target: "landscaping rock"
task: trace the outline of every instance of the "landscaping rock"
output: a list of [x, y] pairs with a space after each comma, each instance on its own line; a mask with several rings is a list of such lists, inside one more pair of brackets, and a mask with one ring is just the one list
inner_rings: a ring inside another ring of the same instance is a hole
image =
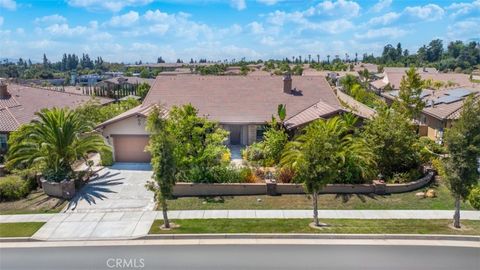
[[424, 198], [425, 196], [425, 192], [418, 192], [414, 194], [416, 195], [415, 196], [418, 198]]
[[425, 193], [425, 197], [430, 198], [435, 198], [436, 196], [436, 191], [432, 189], [430, 189]]
[[262, 202], [262, 199], [261, 198], [257, 198], [257, 202], [260, 202], [258, 203]]

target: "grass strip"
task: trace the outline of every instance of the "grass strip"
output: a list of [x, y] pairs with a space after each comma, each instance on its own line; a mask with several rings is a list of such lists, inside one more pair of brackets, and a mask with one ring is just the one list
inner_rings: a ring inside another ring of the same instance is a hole
[[0, 223], [0, 237], [30, 237], [46, 223], [43, 222], [20, 222], [18, 223]]

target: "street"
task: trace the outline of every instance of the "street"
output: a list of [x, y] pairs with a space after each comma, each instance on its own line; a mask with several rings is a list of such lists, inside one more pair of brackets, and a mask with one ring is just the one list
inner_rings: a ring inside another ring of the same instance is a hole
[[209, 270], [220, 269], [276, 269], [334, 269], [338, 270], [349, 269], [382, 269], [405, 269], [414, 270], [437, 269], [476, 270], [480, 269], [480, 249], [471, 247], [426, 246], [342, 245], [269, 245], [152, 245], [106, 246], [77, 246], [55, 247], [15, 248], [0, 248], [0, 269], [4, 270], [23, 269], [29, 270], [34, 269], [38, 270], [93, 269], [202, 269]]

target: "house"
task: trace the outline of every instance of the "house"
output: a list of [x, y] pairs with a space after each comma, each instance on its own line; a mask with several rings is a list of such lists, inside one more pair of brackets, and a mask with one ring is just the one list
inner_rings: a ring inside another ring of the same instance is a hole
[[222, 127], [230, 132], [226, 143], [230, 145], [249, 145], [262, 138], [265, 124], [275, 115], [279, 104], [285, 104], [287, 111], [286, 127], [291, 130], [297, 129], [316, 119], [327, 118], [345, 111], [341, 106], [333, 90], [324, 77], [318, 76], [214, 76], [180, 75], [178, 76], [158, 76], [156, 80], [142, 104], [97, 126], [102, 133], [108, 143], [113, 146], [115, 160], [121, 162], [149, 162], [150, 156], [144, 149], [148, 142], [148, 134], [145, 128], [145, 120], [153, 106], [160, 104], [167, 110], [176, 105], [182, 105], [190, 103], [199, 110], [199, 115], [219, 122]]
[[[435, 70], [437, 69], [429, 68], [417, 68], [417, 72], [421, 75], [422, 79], [426, 80], [439, 81], [446, 85], [449, 83], [453, 85], [465, 87], [479, 87], [480, 84], [476, 84], [471, 81], [468, 74], [454, 73], [440, 73]], [[372, 89], [378, 92], [383, 91], [388, 84], [392, 90], [397, 90], [400, 88], [400, 84], [401, 80], [408, 68], [385, 68], [383, 74], [383, 78], [376, 80], [372, 81], [370, 85]]]
[[[82, 104], [91, 99], [91, 97], [77, 94], [37, 88], [14, 84], [8, 84], [4, 81], [0, 81], [0, 152], [6, 151], [7, 147], [8, 134], [18, 128], [23, 124], [28, 123], [36, 118], [35, 113], [45, 108], [62, 107], [74, 108]], [[102, 98], [98, 98], [101, 104], [111, 103], [112, 99]]]
[[[427, 89], [422, 91], [421, 97], [426, 104], [420, 115], [416, 121], [419, 125], [419, 134], [422, 136], [426, 136], [440, 144], [443, 143], [444, 130], [451, 127], [452, 123], [459, 118], [462, 110], [464, 101], [468, 96], [473, 95], [476, 99], [480, 98], [480, 90], [472, 88], [452, 88], [454, 89], [436, 90]], [[391, 103], [399, 96], [399, 91], [390, 91], [382, 93], [382, 96], [386, 99], [387, 103]]]
[[128, 76], [118, 76], [120, 77], [115, 77], [108, 79], [102, 81], [97, 83], [97, 86], [109, 88], [109, 89], [118, 87], [124, 85], [135, 86], [140, 84], [145, 83], [149, 84], [150, 86], [154, 84], [155, 79], [144, 78]]

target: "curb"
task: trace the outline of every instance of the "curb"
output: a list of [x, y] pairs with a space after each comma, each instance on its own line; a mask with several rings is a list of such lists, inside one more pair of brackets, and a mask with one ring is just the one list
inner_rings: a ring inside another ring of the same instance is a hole
[[150, 234], [138, 239], [150, 240], [169, 239], [306, 239], [347, 240], [369, 240], [367, 239], [376, 240], [436, 240], [459, 241], [469, 241], [480, 242], [480, 236], [450, 235], [422, 235], [414, 234], [416, 235], [400, 234]]
[[5, 242], [39, 242], [39, 241], [30, 237], [0, 237], [0, 243]]

